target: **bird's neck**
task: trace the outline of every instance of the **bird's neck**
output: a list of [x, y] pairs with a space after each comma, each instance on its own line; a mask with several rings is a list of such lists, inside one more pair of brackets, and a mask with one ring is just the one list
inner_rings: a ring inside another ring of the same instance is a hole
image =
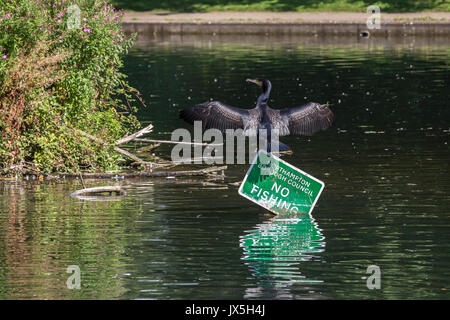
[[258, 97], [257, 102], [257, 106], [261, 106], [262, 104], [266, 104], [269, 98], [270, 94], [270, 88], [268, 88]]
[[259, 107], [260, 107], [266, 103], [267, 102], [267, 98], [266, 98], [262, 95], [260, 95], [257, 100], [256, 106]]

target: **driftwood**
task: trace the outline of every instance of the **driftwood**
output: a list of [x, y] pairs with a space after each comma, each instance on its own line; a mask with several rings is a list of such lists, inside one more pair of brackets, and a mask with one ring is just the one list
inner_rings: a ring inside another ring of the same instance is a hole
[[[148, 165], [151, 164], [147, 162], [134, 155], [127, 151], [118, 147], [114, 147], [114, 151], [115, 151], [131, 159], [140, 164]], [[108, 143], [102, 140], [83, 131], [78, 129], [76, 129], [76, 131], [95, 142], [102, 144], [108, 144]]]
[[194, 163], [198, 163], [198, 162], [202, 163], [203, 161], [214, 160], [223, 160], [223, 157], [202, 157], [200, 158], [196, 158], [182, 159], [178, 161], [172, 161], [173, 164], [181, 164]]
[[[181, 144], [195, 145], [208, 146], [219, 146], [224, 144], [213, 144], [201, 143], [163, 140], [146, 139], [142, 139], [138, 138], [140, 136], [151, 131], [154, 126], [150, 125], [145, 128], [129, 136], [123, 138], [116, 142], [118, 144], [122, 144], [127, 143], [133, 141], [139, 142], [158, 143]], [[125, 150], [118, 147], [114, 147], [115, 151], [129, 158], [137, 163], [145, 166], [148, 168], [167, 166], [176, 165], [182, 162], [157, 163], [147, 162]], [[106, 142], [81, 130], [77, 129], [81, 134], [96, 142], [103, 144], [107, 144]], [[206, 159], [194, 159], [191, 161], [203, 161]]]
[[[102, 186], [104, 187], [99, 187], [87, 188], [75, 191], [67, 195], [67, 196], [81, 200], [96, 201], [120, 201], [123, 197], [127, 195], [127, 192], [119, 186]], [[95, 195], [99, 193], [104, 193], [109, 191], [110, 195], [106, 196]], [[119, 193], [119, 196], [112, 196], [112, 193]]]
[[[218, 172], [227, 169], [227, 166], [222, 166], [218, 167], [210, 167], [202, 169], [196, 170], [174, 171], [147, 172], [116, 173], [82, 173], [83, 178], [93, 178], [97, 179], [106, 178], [113, 178], [120, 179], [140, 177], [166, 177], [189, 176], [198, 176], [205, 175]], [[79, 174], [75, 173], [62, 173], [58, 174], [52, 175], [61, 178], [72, 177], [79, 177]]]
[[153, 127], [154, 126], [150, 124], [148, 126], [133, 134], [128, 136], [121, 139], [116, 142], [117, 145], [125, 144], [136, 139], [137, 138], [145, 134], [152, 132]]
[[[188, 145], [211, 146], [221, 146], [224, 144], [215, 144], [201, 143], [191, 142], [175, 141], [165, 140], [145, 139], [139, 138], [139, 137], [152, 131], [153, 125], [150, 124], [144, 128], [133, 134], [122, 138], [115, 142], [116, 145], [120, 145], [128, 143], [132, 141], [141, 142], [152, 143], [183, 144]], [[166, 163], [161, 164], [161, 163], [148, 162], [129, 152], [121, 148], [114, 146], [114, 151], [125, 156], [140, 165], [143, 165], [147, 168], [160, 167], [179, 164], [174, 162]], [[79, 129], [68, 128], [79, 133], [93, 141], [94, 141], [100, 144], [107, 145], [108, 143], [101, 139], [83, 131]]]
[[91, 196], [80, 195], [78, 196], [72, 197], [79, 200], [102, 202], [119, 201], [123, 200], [124, 196]]
[[211, 144], [205, 143], [187, 142], [179, 141], [163, 140], [145, 139], [137, 138], [133, 140], [138, 142], [157, 143], [176, 144], [194, 145], [207, 146], [221, 146], [224, 144]]
[[135, 150], [135, 152], [140, 153], [148, 153], [152, 152], [152, 151], [160, 146], [160, 144], [158, 143], [154, 144], [141, 147]]
[[[156, 172], [148, 171], [124, 173], [58, 173], [48, 176], [51, 178], [79, 177], [83, 182], [83, 178], [105, 179], [121, 179], [137, 177], [166, 177], [189, 176], [198, 176], [212, 174], [217, 174], [218, 171], [222, 171], [222, 177], [224, 174], [223, 172], [228, 166], [221, 166], [219, 167], [212, 167], [196, 170], [174, 171], [160, 171]], [[191, 143], [189, 142], [163, 140], [141, 139], [139, 137], [152, 131], [154, 125], [148, 125], [148, 126], [131, 135], [125, 137], [115, 142], [114, 150], [134, 161], [135, 163], [143, 165], [148, 169], [155, 167], [174, 166], [178, 164], [174, 162], [162, 163], [158, 163], [148, 162], [125, 150], [116, 146], [134, 141], [140, 142], [161, 143], [179, 144], [219, 146], [224, 144]], [[77, 132], [93, 141], [105, 145], [109, 143], [105, 141], [81, 130], [67, 127], [70, 129]], [[88, 189], [84, 189], [79, 191], [90, 190]]]
[[99, 187], [87, 188], [75, 191], [67, 195], [67, 196], [72, 197], [82, 196], [92, 194], [107, 192], [111, 193], [114, 192], [119, 193], [123, 196], [127, 194], [126, 191], [119, 186], [101, 186], [103, 187]]

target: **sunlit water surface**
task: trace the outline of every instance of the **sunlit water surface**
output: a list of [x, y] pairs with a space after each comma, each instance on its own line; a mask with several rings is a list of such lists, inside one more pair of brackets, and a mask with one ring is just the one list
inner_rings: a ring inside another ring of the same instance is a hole
[[[398, 42], [380, 40], [268, 38], [175, 37], [159, 39], [142, 38], [126, 58], [124, 71], [132, 84], [140, 90], [148, 106], [140, 110], [138, 116], [144, 122], [153, 122], [155, 129], [149, 137], [168, 140], [173, 129], [191, 127], [178, 118], [178, 110], [212, 99], [239, 107], [252, 108], [259, 93], [257, 88], [245, 82], [247, 77], [268, 77], [274, 86], [269, 104], [275, 108], [293, 107], [308, 101], [329, 102], [336, 116], [335, 127], [312, 137], [286, 137], [281, 140], [292, 147], [294, 154], [282, 158], [325, 182], [325, 188], [311, 216], [272, 217], [238, 195], [236, 183], [244, 177], [249, 165], [229, 164], [224, 177], [197, 178], [108, 180], [86, 181], [89, 186], [121, 184], [129, 193], [120, 201], [100, 202], [76, 200], [64, 195], [81, 187], [79, 180], [0, 182], [0, 298], [17, 299], [301, 299], [448, 299], [450, 290], [449, 147], [450, 97], [449, 93], [450, 49], [448, 42], [409, 39]], [[81, 270], [81, 290], [69, 290], [66, 285], [68, 265], [79, 265]], [[366, 285], [368, 265], [380, 266], [381, 289], [369, 290]], [[169, 159], [171, 146], [165, 145], [155, 151], [158, 156]]]

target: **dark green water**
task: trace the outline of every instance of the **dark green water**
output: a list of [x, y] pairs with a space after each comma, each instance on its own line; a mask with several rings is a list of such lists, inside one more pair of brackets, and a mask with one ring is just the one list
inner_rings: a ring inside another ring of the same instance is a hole
[[[448, 42], [414, 39], [396, 42], [372, 39], [366, 42], [349, 39], [301, 39], [176, 37], [168, 39], [139, 39], [137, 47], [126, 57], [126, 71], [132, 84], [141, 90], [149, 107], [138, 112], [140, 119], [154, 123], [153, 138], [169, 139], [173, 129], [190, 127], [177, 118], [180, 109], [212, 99], [241, 107], [252, 107], [259, 92], [244, 80], [249, 77], [268, 77], [273, 85], [270, 105], [275, 108], [293, 107], [307, 101], [330, 102], [337, 118], [335, 127], [312, 137], [286, 137], [281, 140], [291, 146], [295, 153], [283, 159], [325, 182], [325, 188], [312, 216], [272, 217], [261, 212], [257, 206], [238, 195], [236, 183], [245, 175], [249, 165], [229, 165], [224, 178], [190, 178], [114, 181], [87, 181], [88, 186], [119, 184], [127, 187], [128, 195], [122, 201], [98, 202], [75, 200], [64, 195], [82, 186], [78, 181], [38, 182], [0, 182], [0, 298], [53, 299], [331, 299], [448, 299], [450, 288], [450, 197], [449, 192], [450, 46]], [[66, 288], [67, 265], [79, 265], [81, 270], [81, 290], [70, 290]], [[368, 265], [378, 265], [381, 271], [381, 289], [369, 290], [366, 285]], [[163, 146], [155, 153], [168, 159], [171, 146]]]

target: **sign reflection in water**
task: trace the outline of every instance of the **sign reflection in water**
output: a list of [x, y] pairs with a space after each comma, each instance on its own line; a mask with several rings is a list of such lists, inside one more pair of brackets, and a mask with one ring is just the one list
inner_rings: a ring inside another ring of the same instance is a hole
[[321, 254], [325, 249], [325, 238], [313, 217], [308, 214], [287, 214], [278, 216], [257, 225], [254, 229], [246, 231], [246, 234], [241, 236], [240, 245], [243, 249], [243, 258], [248, 265], [253, 276], [258, 279], [258, 288], [247, 288], [245, 298], [274, 297], [280, 298], [292, 296], [289, 287], [297, 283], [307, 287], [311, 284], [324, 281], [320, 279], [311, 279], [301, 273], [301, 264], [314, 259], [321, 259]]

